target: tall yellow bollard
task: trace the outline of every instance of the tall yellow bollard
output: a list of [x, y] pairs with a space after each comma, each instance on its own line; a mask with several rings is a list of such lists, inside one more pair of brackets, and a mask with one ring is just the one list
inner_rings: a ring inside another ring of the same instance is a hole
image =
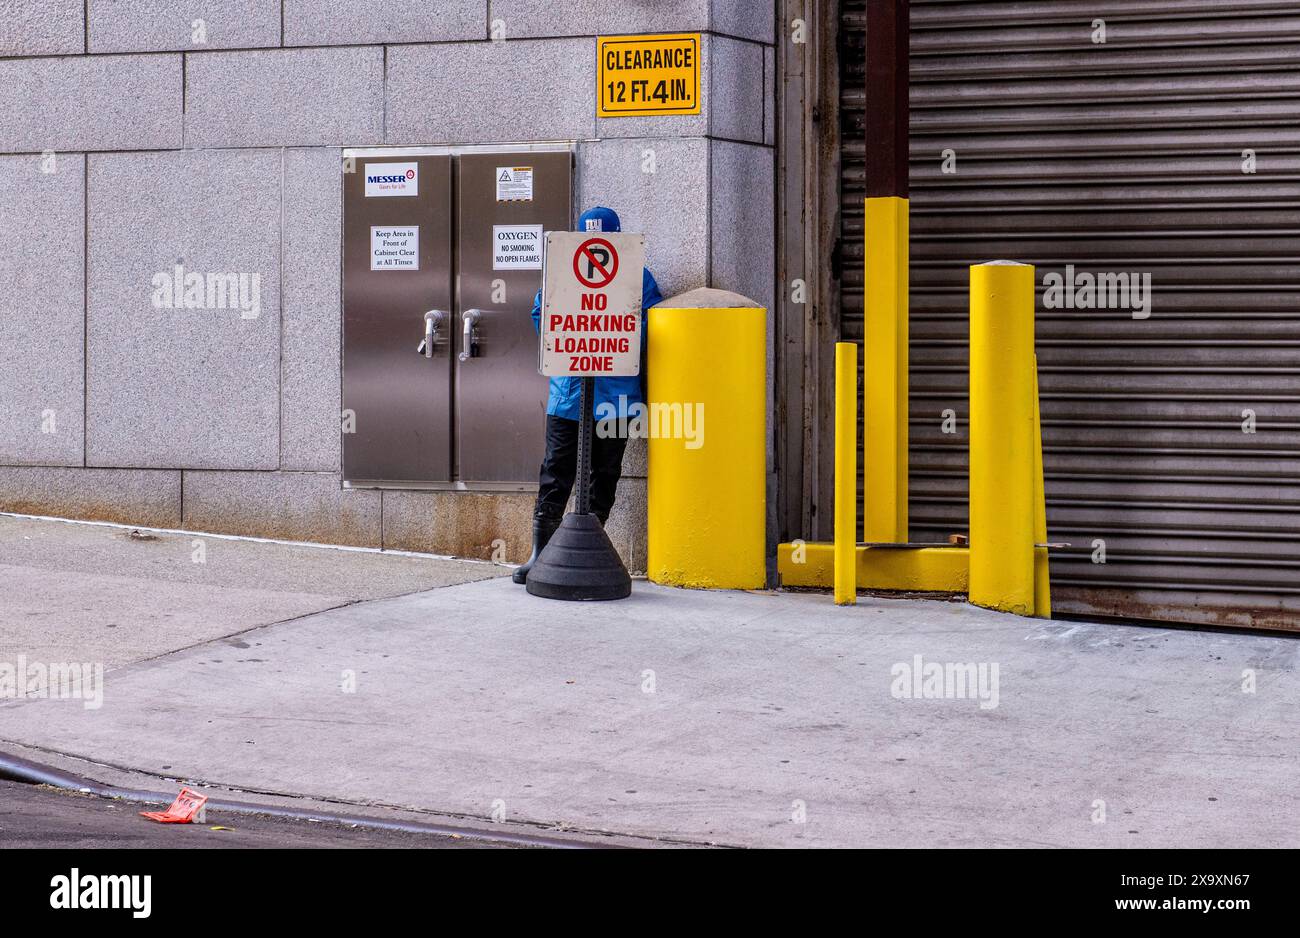
[[699, 289], [656, 305], [646, 316], [648, 416], [649, 422], [647, 504], [648, 519], [647, 574], [653, 582], [682, 587], [756, 589], [766, 585], [766, 310], [753, 301], [728, 291]]
[[1035, 612], [1035, 488], [1035, 461], [1034, 267], [1007, 261], [997, 261], [970, 267], [970, 356], [969, 599], [974, 604], [1030, 616]]
[[864, 538], [867, 542], [904, 543], [908, 538], [909, 283], [909, 199], [892, 195], [865, 199], [864, 386]]
[[837, 605], [856, 604], [857, 581], [857, 345], [850, 342], [838, 342], [835, 348], [835, 382], [834, 503], [834, 598]]

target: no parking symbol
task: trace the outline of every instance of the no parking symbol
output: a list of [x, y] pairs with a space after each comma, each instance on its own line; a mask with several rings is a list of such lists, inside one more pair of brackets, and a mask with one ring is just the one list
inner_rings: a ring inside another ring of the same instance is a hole
[[607, 240], [600, 238], [591, 238], [583, 243], [574, 254], [573, 265], [575, 275], [581, 284], [591, 289], [603, 289], [611, 283], [617, 274], [619, 263], [618, 254], [614, 247]]

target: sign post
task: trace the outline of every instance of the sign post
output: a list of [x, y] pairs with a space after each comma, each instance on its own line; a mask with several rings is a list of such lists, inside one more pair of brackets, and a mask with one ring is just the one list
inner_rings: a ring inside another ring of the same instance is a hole
[[573, 377], [581, 380], [575, 511], [567, 515], [529, 572], [525, 587], [531, 595], [568, 600], [604, 600], [626, 598], [631, 592], [631, 578], [599, 520], [590, 511], [590, 486], [595, 378], [639, 375], [642, 334], [642, 273], [644, 265], [644, 236], [624, 233], [552, 232], [546, 234], [538, 369], [547, 377]]

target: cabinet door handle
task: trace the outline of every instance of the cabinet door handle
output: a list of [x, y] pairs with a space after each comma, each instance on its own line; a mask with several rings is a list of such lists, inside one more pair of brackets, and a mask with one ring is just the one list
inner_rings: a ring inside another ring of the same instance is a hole
[[463, 312], [462, 316], [463, 328], [463, 334], [462, 349], [458, 357], [461, 362], [467, 362], [472, 358], [479, 357], [479, 329], [478, 324], [482, 317], [482, 311], [478, 309], [470, 309]]
[[425, 329], [424, 339], [417, 348], [417, 352], [427, 358], [432, 358], [435, 345], [440, 339], [447, 315], [444, 310], [432, 309], [424, 313]]

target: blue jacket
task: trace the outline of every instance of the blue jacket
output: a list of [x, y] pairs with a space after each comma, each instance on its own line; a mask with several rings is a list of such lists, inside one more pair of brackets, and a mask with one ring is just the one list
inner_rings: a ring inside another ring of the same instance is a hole
[[[620, 397], [625, 397], [627, 406], [638, 403], [644, 403], [643, 386], [645, 355], [645, 322], [643, 319], [642, 344], [642, 376], [597, 378], [594, 383], [595, 397], [592, 410], [607, 402], [618, 409]], [[576, 377], [554, 377], [550, 379], [546, 414], [576, 421], [580, 419], [581, 379]], [[657, 282], [648, 269], [643, 269], [643, 291], [642, 304], [643, 316], [656, 304], [663, 300]], [[540, 332], [540, 319], [542, 296], [540, 290], [535, 297], [532, 313], [533, 326]]]

